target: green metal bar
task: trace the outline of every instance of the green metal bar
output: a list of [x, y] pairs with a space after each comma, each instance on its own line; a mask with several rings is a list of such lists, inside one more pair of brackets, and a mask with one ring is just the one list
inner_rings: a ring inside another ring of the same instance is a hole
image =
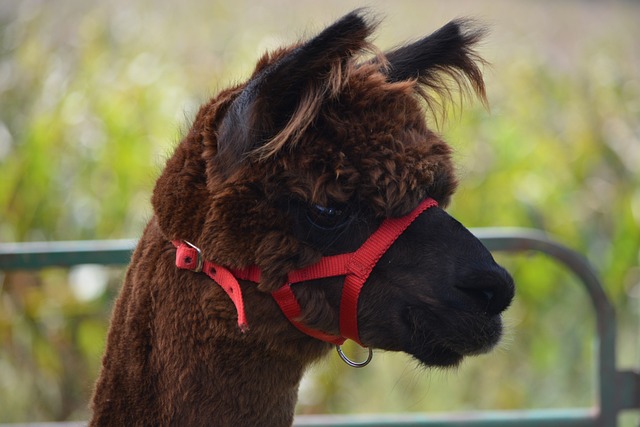
[[[610, 427], [616, 425], [618, 413], [623, 406], [619, 388], [616, 383], [616, 322], [614, 309], [605, 293], [597, 275], [587, 260], [580, 254], [550, 239], [545, 233], [536, 230], [503, 228], [497, 229], [488, 228], [475, 230], [475, 233], [489, 249], [510, 252], [533, 251], [541, 252], [554, 258], [566, 266], [582, 281], [595, 309], [598, 341], [598, 387], [599, 413], [596, 426]], [[635, 407], [640, 407], [639, 401]]]
[[587, 427], [594, 426], [597, 415], [594, 410], [584, 409], [565, 409], [561, 410], [504, 411], [489, 411], [470, 413], [432, 414], [392, 414], [358, 415], [317, 415], [297, 416], [294, 421], [294, 427], [436, 427], [574, 427]]
[[4, 424], [0, 424], [0, 427], [86, 427], [88, 422], [35, 422], [33, 423], [18, 423]]
[[620, 409], [623, 410], [636, 409], [640, 408], [640, 371], [620, 371], [616, 372], [616, 391], [618, 395]]
[[35, 270], [54, 266], [67, 267], [84, 264], [121, 265], [128, 264], [137, 240], [129, 239], [127, 240], [81, 241], [48, 242], [0, 243], [0, 270]]

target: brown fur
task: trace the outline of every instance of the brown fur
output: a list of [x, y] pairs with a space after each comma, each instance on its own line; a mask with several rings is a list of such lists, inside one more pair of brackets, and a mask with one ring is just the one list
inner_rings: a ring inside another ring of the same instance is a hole
[[[383, 218], [404, 215], [428, 195], [446, 206], [457, 185], [449, 146], [426, 126], [424, 100], [431, 101], [429, 87], [444, 90], [442, 72], [464, 87], [466, 81], [483, 98], [485, 88], [471, 48], [480, 33], [451, 35], [459, 46], [445, 57], [421, 58], [401, 49], [364, 60], [361, 52], [375, 50], [366, 40], [374, 28], [358, 13], [352, 13], [312, 40], [262, 56], [250, 81], [222, 92], [200, 109], [190, 130], [168, 162], [154, 189], [152, 200], [155, 214], [142, 235], [115, 307], [102, 369], [93, 400], [93, 426], [153, 425], [286, 426], [292, 422], [298, 384], [306, 366], [327, 353], [331, 346], [302, 334], [287, 321], [269, 294], [283, 284], [288, 271], [309, 265], [324, 255], [355, 249]], [[244, 334], [237, 328], [235, 308], [221, 288], [204, 275], [175, 268], [174, 240], [186, 239], [202, 249], [206, 258], [224, 266], [238, 268], [256, 265], [262, 270], [261, 284], [241, 283], [250, 330]], [[326, 279], [326, 286], [295, 285], [307, 324], [337, 334], [340, 279]], [[322, 242], [328, 233], [309, 230], [302, 205], [350, 205], [355, 212], [349, 230]], [[360, 316], [364, 319], [374, 316], [376, 304], [384, 302], [386, 293], [376, 294], [374, 283], [380, 280], [374, 273]], [[364, 344], [407, 351], [400, 344], [381, 338], [378, 346], [375, 329], [364, 326], [362, 335]], [[492, 335], [482, 342], [459, 351], [463, 355], [490, 346], [498, 338]], [[394, 246], [394, 251], [405, 251], [412, 246], [408, 237]], [[405, 323], [419, 325], [412, 310], [404, 309]], [[511, 299], [508, 292], [494, 314], [498, 316]], [[415, 356], [425, 363], [437, 356]], [[416, 68], [411, 72], [398, 69], [399, 65]], [[412, 64], [412, 57], [427, 63]]]

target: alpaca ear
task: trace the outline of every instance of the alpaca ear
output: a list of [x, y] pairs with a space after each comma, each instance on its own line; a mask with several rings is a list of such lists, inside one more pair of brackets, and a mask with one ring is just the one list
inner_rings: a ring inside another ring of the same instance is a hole
[[443, 95], [449, 95], [449, 89], [447, 83], [452, 79], [459, 87], [466, 88], [470, 85], [482, 102], [487, 103], [483, 78], [479, 65], [485, 62], [474, 52], [474, 47], [486, 34], [485, 28], [475, 25], [472, 20], [459, 19], [450, 22], [430, 35], [413, 43], [397, 48], [385, 54], [388, 64], [386, 72], [389, 81], [394, 82], [416, 79], [422, 85], [432, 89]]
[[218, 158], [222, 167], [235, 165], [247, 157], [256, 155], [260, 158], [266, 158], [276, 153], [285, 144], [295, 144], [296, 140], [310, 124], [324, 98], [336, 93], [341, 85], [342, 69], [340, 65], [366, 46], [366, 40], [375, 26], [367, 21], [359, 9], [340, 19], [310, 40], [287, 52], [275, 52], [272, 58], [265, 56], [261, 62], [256, 73], [230, 107], [220, 127], [218, 142]]

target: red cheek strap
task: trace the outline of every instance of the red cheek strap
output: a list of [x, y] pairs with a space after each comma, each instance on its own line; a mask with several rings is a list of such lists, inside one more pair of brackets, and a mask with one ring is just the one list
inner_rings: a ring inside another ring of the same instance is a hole
[[176, 255], [176, 266], [181, 269], [191, 270], [195, 272], [203, 272], [222, 288], [232, 301], [237, 311], [238, 325], [243, 332], [248, 329], [241, 288], [236, 278], [233, 273], [224, 267], [204, 259], [199, 248], [192, 244], [186, 241], [173, 241], [174, 246], [177, 248]]

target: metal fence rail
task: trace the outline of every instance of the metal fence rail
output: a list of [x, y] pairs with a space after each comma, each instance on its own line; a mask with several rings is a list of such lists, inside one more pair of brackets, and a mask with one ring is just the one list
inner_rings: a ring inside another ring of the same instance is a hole
[[[616, 326], [615, 311], [605, 293], [597, 275], [586, 259], [579, 254], [550, 239], [543, 232], [526, 229], [487, 229], [472, 230], [491, 251], [515, 253], [532, 251], [546, 254], [571, 270], [580, 280], [587, 291], [595, 311], [598, 337], [597, 344], [597, 386], [598, 404], [592, 408], [520, 411], [486, 411], [473, 413], [373, 415], [340, 415], [298, 416], [295, 421], [295, 426], [334, 427], [387, 427], [391, 426], [418, 427], [454, 427], [463, 426], [486, 427], [525, 427], [542, 426], [565, 427], [616, 427], [618, 415], [625, 410], [640, 410], [640, 370], [620, 371], [616, 369]], [[0, 270], [34, 270], [54, 266], [68, 267], [81, 264], [123, 265], [128, 263], [135, 244], [134, 240], [22, 243], [0, 244]], [[24, 425], [56, 427], [78, 425], [77, 423], [22, 424]]]

